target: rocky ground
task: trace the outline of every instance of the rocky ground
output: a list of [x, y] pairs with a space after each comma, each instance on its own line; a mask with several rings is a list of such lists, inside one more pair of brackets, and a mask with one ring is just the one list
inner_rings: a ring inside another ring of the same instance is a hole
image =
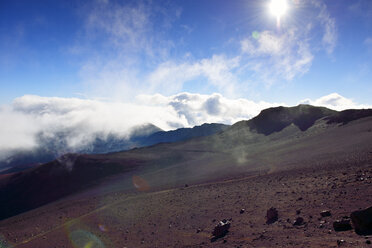
[[[371, 161], [357, 163], [350, 160], [325, 165], [321, 164], [305, 169], [296, 169], [266, 174], [242, 175], [236, 177], [198, 185], [186, 185], [176, 188], [164, 190], [151, 189], [147, 192], [139, 192], [118, 191], [110, 193], [99, 187], [89, 194], [78, 194], [5, 220], [0, 222], [0, 247], [56, 247], [60, 248], [65, 247], [179, 247], [371, 247], [372, 236], [356, 234], [354, 230], [336, 232], [333, 227], [333, 222], [351, 214], [355, 210], [364, 209], [372, 206], [372, 165]], [[229, 220], [230, 226], [228, 233], [222, 237], [213, 239], [212, 232], [219, 221], [224, 219]], [[278, 211], [278, 220], [270, 224], [266, 223], [267, 210], [273, 207]], [[321, 212], [329, 209], [331, 216], [322, 217]], [[136, 179], [137, 183], [147, 184]], [[137, 189], [143, 189], [140, 184]]]

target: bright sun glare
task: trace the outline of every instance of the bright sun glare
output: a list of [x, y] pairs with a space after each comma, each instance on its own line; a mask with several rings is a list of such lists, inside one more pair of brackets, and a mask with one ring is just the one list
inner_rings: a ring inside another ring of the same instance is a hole
[[286, 13], [288, 9], [288, 5], [286, 0], [271, 0], [269, 4], [269, 9], [271, 14], [275, 16], [277, 18], [277, 22], [278, 28], [280, 25], [280, 20], [282, 16]]

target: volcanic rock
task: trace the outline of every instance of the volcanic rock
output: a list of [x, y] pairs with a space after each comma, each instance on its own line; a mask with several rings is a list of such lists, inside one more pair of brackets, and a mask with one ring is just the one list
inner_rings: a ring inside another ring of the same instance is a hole
[[301, 217], [297, 217], [294, 223], [293, 224], [293, 225], [298, 226], [304, 224], [304, 219]]
[[350, 216], [355, 229], [356, 233], [362, 235], [367, 235], [372, 234], [372, 207], [359, 211], [355, 211], [351, 213], [351, 216]]
[[220, 238], [226, 235], [227, 234], [229, 229], [231, 225], [231, 222], [225, 219], [221, 221], [215, 226], [215, 227], [212, 233], [212, 234], [214, 237], [214, 239]]
[[266, 224], [271, 224], [277, 221], [278, 219], [278, 212], [275, 207], [274, 209], [273, 207], [268, 210], [267, 209], [266, 218]]
[[344, 219], [340, 220], [338, 220], [334, 222], [333, 223], [333, 227], [336, 232], [345, 231], [351, 230], [352, 228], [351, 223], [350, 225], [350, 220]]
[[342, 240], [337, 240], [337, 245], [340, 246], [344, 244], [345, 242], [345, 240], [344, 240], [340, 239]]
[[319, 214], [323, 217], [327, 217], [331, 216], [331, 212], [329, 210], [325, 210], [323, 211]]

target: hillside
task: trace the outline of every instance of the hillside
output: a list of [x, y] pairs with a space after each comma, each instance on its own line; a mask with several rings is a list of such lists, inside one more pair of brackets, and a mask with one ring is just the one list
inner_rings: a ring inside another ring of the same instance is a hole
[[128, 138], [110, 134], [106, 136], [98, 134], [91, 142], [83, 146], [73, 149], [68, 147], [66, 139], [67, 135], [63, 132], [58, 133], [58, 135], [51, 137], [46, 137], [42, 134], [38, 134], [38, 140], [39, 146], [33, 150], [29, 151], [18, 151], [5, 161], [0, 161], [0, 175], [5, 174], [19, 172], [42, 163], [46, 163], [51, 161], [66, 153], [102, 154], [105, 153], [122, 151], [131, 149], [135, 147], [142, 147], [167, 142], [174, 142], [187, 140], [192, 138], [208, 136], [222, 131], [229, 127], [228, 125], [212, 123], [210, 124], [205, 124], [191, 128], [181, 128], [169, 131], [164, 131], [157, 127], [151, 124], [147, 124], [135, 127], [131, 130], [130, 137]]
[[[295, 167], [307, 167], [319, 160], [323, 163], [336, 157], [341, 158], [358, 153], [367, 154], [372, 145], [371, 116], [365, 115], [363, 110], [354, 110], [352, 116], [348, 116], [349, 123], [340, 126], [345, 118], [329, 123], [330, 117], [347, 115], [348, 111], [339, 113], [327, 109], [301, 105], [296, 107], [288, 108], [281, 107], [264, 110], [256, 117], [251, 120], [238, 123], [224, 131], [211, 136], [195, 138], [187, 141], [172, 143], [165, 143], [153, 146], [122, 152], [98, 155], [66, 155], [60, 159], [23, 172], [17, 173], [4, 177], [0, 182], [0, 197], [6, 202], [0, 206], [1, 219], [39, 206], [75, 192], [88, 188], [100, 182], [110, 175], [122, 175], [124, 179], [133, 174], [141, 176], [148, 184], [151, 189], [175, 187], [185, 184], [197, 183], [240, 175], [245, 173], [258, 172], [265, 173], [289, 169]], [[127, 189], [133, 189], [131, 182], [123, 184], [117, 184], [118, 190]], [[360, 159], [367, 159], [364, 154]]]

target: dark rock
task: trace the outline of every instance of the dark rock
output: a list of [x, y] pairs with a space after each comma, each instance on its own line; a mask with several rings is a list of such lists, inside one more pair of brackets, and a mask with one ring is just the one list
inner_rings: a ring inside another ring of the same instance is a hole
[[245, 209], [241, 209], [240, 212], [240, 214], [243, 214], [245, 211]]
[[351, 220], [354, 226], [355, 232], [360, 235], [368, 235], [372, 234], [372, 207], [369, 208], [364, 210], [356, 211], [352, 212], [350, 218], [351, 216]]
[[366, 240], [366, 244], [371, 244], [371, 241], [370, 240]]
[[337, 240], [337, 245], [340, 246], [344, 244], [345, 242], [345, 240]]
[[214, 239], [220, 238], [225, 236], [228, 232], [229, 229], [231, 225], [231, 222], [225, 219], [221, 221], [215, 226], [213, 231], [212, 234], [214, 237]]
[[299, 215], [301, 212], [301, 210], [296, 210], [296, 214]]
[[352, 227], [350, 221], [351, 220], [341, 219], [343, 220], [338, 220], [334, 222], [333, 223], [333, 227], [336, 232], [343, 231], [347, 231], [352, 229]]
[[190, 185], [186, 184], [185, 183], [185, 187], [188, 187]]
[[196, 233], [200, 233], [201, 231], [201, 229], [197, 229]]
[[331, 212], [329, 210], [325, 210], [323, 211], [319, 214], [323, 217], [327, 217], [331, 216]]
[[273, 207], [268, 210], [267, 209], [266, 218], [266, 224], [271, 224], [277, 221], [278, 219], [278, 212], [275, 207], [274, 209]]
[[304, 219], [301, 217], [297, 217], [293, 224], [293, 225], [298, 226], [304, 224]]

